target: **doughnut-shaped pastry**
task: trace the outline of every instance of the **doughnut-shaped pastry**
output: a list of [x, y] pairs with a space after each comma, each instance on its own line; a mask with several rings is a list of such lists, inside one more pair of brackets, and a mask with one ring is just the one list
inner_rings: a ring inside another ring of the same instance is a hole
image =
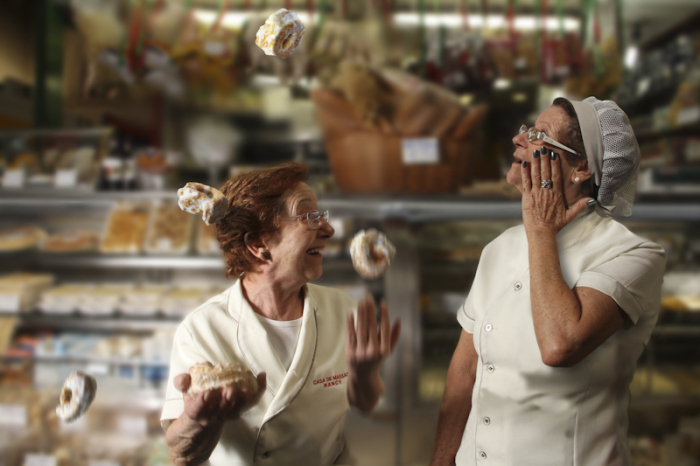
[[85, 413], [95, 397], [97, 385], [95, 379], [81, 371], [77, 371], [71, 373], [64, 383], [60, 396], [60, 404], [56, 408], [56, 413], [58, 417], [67, 423], [74, 421]]
[[219, 364], [213, 365], [208, 362], [196, 364], [189, 369], [191, 380], [190, 386], [188, 392], [190, 396], [194, 398], [203, 391], [228, 385], [233, 384], [239, 389], [246, 387], [250, 393], [256, 393], [258, 390], [258, 385], [256, 377], [242, 365], [237, 363], [227, 364]]
[[178, 204], [181, 210], [194, 214], [202, 213], [202, 218], [206, 225], [210, 225], [217, 222], [225, 216], [228, 210], [228, 201], [222, 192], [215, 188], [199, 183], [189, 182], [183, 187], [178, 190], [179, 199]]
[[274, 55], [281, 58], [285, 58], [292, 54], [301, 41], [305, 31], [305, 27], [297, 14], [286, 9], [282, 8], [270, 16], [258, 30], [255, 43], [263, 50], [266, 55]]
[[395, 247], [389, 241], [385, 235], [373, 228], [366, 230], [361, 230], [355, 234], [350, 246], [350, 252], [354, 268], [362, 277], [372, 279], [376, 278], [385, 273], [394, 257], [396, 252]]

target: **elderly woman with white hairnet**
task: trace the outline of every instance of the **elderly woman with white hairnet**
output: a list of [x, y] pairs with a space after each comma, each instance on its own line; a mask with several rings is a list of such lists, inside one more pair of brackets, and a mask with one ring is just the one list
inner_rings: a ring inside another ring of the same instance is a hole
[[629, 389], [636, 363], [650, 337], [660, 306], [660, 291], [665, 265], [664, 249], [634, 234], [610, 217], [631, 215], [640, 155], [638, 145], [626, 115], [615, 103], [590, 97], [579, 103], [560, 98], [537, 118], [534, 128], [523, 127], [513, 139], [516, 152], [506, 180], [522, 192], [523, 225], [509, 229], [484, 248], [470, 293], [457, 315], [463, 329], [448, 371], [431, 465], [576, 465], [580, 466], [631, 465], [627, 441]]

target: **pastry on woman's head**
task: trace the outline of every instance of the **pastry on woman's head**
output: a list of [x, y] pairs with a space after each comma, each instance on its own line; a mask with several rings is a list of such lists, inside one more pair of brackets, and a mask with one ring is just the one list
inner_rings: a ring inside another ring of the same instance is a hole
[[178, 189], [178, 204], [181, 210], [194, 214], [202, 213], [202, 219], [208, 225], [215, 223], [225, 216], [228, 210], [228, 201], [222, 192], [215, 188], [199, 183], [189, 182], [183, 188]]

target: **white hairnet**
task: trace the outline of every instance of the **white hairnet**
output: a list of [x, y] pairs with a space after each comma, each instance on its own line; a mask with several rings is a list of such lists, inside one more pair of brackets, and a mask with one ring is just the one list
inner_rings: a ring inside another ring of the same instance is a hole
[[594, 97], [589, 97], [580, 102], [571, 101], [578, 117], [590, 170], [596, 184], [599, 188], [597, 199], [596, 212], [602, 216], [631, 216], [635, 195], [637, 178], [639, 169], [640, 153], [637, 141], [627, 116], [615, 102], [609, 100], [601, 101]]

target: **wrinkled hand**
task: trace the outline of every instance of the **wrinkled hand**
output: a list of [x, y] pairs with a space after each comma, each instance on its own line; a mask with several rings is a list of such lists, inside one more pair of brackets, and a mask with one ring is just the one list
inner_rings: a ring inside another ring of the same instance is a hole
[[[590, 197], [582, 198], [567, 208], [566, 202], [563, 193], [564, 186], [562, 176], [561, 159], [555, 154], [543, 146], [541, 150], [536, 151], [530, 165], [522, 164], [521, 169], [523, 191], [522, 204], [524, 225], [527, 232], [550, 232], [556, 234], [575, 218], [579, 213], [588, 208], [587, 201], [592, 200]], [[540, 185], [542, 180], [551, 180], [553, 185], [551, 189], [544, 188]]]
[[376, 310], [374, 301], [371, 295], [368, 295], [358, 303], [357, 320], [357, 327], [356, 329], [353, 315], [349, 314], [347, 320], [347, 331], [346, 360], [350, 369], [359, 375], [367, 375], [377, 371], [382, 361], [390, 355], [397, 343], [400, 333], [400, 322], [398, 318], [391, 329], [387, 305], [383, 300], [380, 304], [380, 313], [379, 332], [377, 328]]
[[257, 393], [252, 393], [245, 387], [239, 389], [232, 384], [219, 388], [207, 390], [198, 394], [197, 398], [192, 398], [188, 392], [191, 381], [190, 374], [184, 373], [175, 377], [173, 384], [177, 389], [182, 391], [185, 406], [184, 411], [189, 418], [204, 426], [213, 423], [221, 423], [239, 418], [246, 409], [254, 405], [260, 400], [266, 389], [266, 373], [261, 373], [257, 376], [258, 388]]

